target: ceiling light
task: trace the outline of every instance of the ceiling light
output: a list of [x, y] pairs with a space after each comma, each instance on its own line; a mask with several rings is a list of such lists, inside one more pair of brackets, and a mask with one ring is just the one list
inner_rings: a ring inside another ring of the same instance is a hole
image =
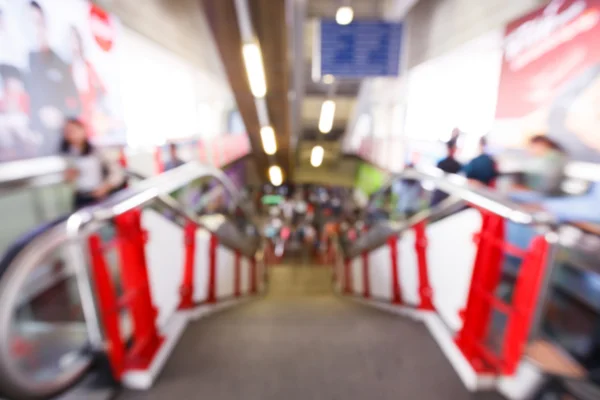
[[283, 182], [283, 176], [282, 171], [280, 167], [276, 165], [269, 167], [269, 178], [272, 185], [276, 186], [280, 186]]
[[320, 132], [325, 134], [329, 133], [332, 129], [334, 120], [336, 105], [333, 100], [327, 100], [322, 103], [321, 111], [318, 128]]
[[311, 156], [310, 161], [312, 166], [314, 167], [318, 167], [322, 164], [324, 156], [324, 148], [321, 146], [314, 146], [311, 152]]
[[323, 83], [328, 84], [332, 84], [335, 80], [334, 76], [330, 74], [328, 74], [323, 77]]
[[243, 56], [246, 70], [252, 94], [257, 98], [262, 98], [266, 95], [267, 89], [263, 62], [260, 48], [257, 43], [247, 43], [243, 45]]
[[274, 155], [277, 150], [277, 146], [275, 134], [274, 129], [270, 126], [265, 126], [261, 128], [260, 132], [263, 148], [266, 154], [270, 155]]
[[336, 13], [336, 22], [341, 25], [347, 25], [351, 23], [353, 19], [354, 15], [354, 13], [352, 7], [348, 6], [343, 6], [339, 8], [338, 9]]

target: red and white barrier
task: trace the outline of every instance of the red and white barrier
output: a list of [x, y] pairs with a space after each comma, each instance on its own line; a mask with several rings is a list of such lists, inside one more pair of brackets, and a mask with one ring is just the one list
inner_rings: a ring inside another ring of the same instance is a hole
[[[529, 249], [514, 249], [504, 242], [504, 221], [501, 217], [471, 208], [430, 225], [423, 221], [396, 237], [391, 237], [386, 245], [362, 255], [339, 262], [336, 266], [336, 286], [343, 293], [368, 301], [373, 305], [404, 314], [408, 313], [423, 320], [467, 387], [472, 390], [495, 387], [497, 378], [516, 377], [524, 370], [531, 377], [531, 370], [523, 366], [522, 359], [543, 279], [550, 247], [542, 235], [535, 239]], [[508, 304], [495, 296], [500, 279], [504, 252], [520, 256], [524, 259], [515, 288], [512, 304]], [[493, 350], [487, 340], [493, 311], [503, 313], [507, 319], [500, 350]], [[523, 392], [522, 388], [514, 388], [524, 383], [532, 385], [533, 379], [527, 378], [528, 382], [515, 383], [514, 379], [509, 383], [511, 392]]]
[[[104, 333], [109, 345], [107, 351], [114, 377], [128, 387], [135, 389], [146, 389], [150, 387], [161, 370], [189, 321], [200, 317], [218, 308], [235, 304], [233, 300], [255, 293], [262, 288], [262, 265], [220, 245], [215, 236], [191, 222], [184, 229], [149, 208], [141, 212], [136, 210], [124, 214], [116, 218], [117, 239], [111, 243], [104, 243], [98, 234], [90, 236], [89, 245], [93, 280], [97, 294]], [[105, 253], [108, 248], [116, 248], [119, 256], [118, 276], [121, 282], [122, 296], [116, 292], [114, 269], [109, 267]], [[125, 346], [130, 337], [134, 346]]]

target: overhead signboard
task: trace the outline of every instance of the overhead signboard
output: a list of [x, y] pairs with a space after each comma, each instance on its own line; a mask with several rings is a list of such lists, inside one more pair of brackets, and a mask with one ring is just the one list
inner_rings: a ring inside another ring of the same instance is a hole
[[321, 76], [329, 75], [348, 78], [360, 78], [380, 76], [395, 76], [399, 75], [400, 58], [402, 42], [402, 24], [379, 21], [355, 21], [348, 25], [340, 25], [333, 20], [321, 20], [318, 24], [318, 31], [315, 37], [316, 42], [314, 47], [312, 76], [314, 80], [320, 80]]

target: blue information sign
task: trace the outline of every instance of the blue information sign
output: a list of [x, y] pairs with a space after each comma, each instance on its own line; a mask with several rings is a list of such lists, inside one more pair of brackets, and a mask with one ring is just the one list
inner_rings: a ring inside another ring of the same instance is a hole
[[318, 53], [314, 59], [316, 63], [314, 72], [317, 78], [329, 74], [340, 77], [359, 78], [374, 76], [398, 76], [399, 68], [402, 37], [402, 24], [379, 21], [355, 21], [348, 25], [339, 25], [333, 20], [321, 20], [320, 25], [320, 46], [315, 46]]

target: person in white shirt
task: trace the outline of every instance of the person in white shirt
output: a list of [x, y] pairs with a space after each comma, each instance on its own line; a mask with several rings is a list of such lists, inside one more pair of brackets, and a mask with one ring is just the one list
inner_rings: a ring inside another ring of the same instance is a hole
[[74, 205], [75, 209], [87, 206], [102, 200], [124, 186], [126, 182], [124, 173], [118, 162], [107, 157], [98, 149], [93, 146], [87, 137], [86, 131], [82, 122], [76, 119], [68, 119], [63, 130], [63, 138], [61, 146], [61, 153], [69, 158], [72, 166], [68, 169], [66, 179], [75, 185]]

